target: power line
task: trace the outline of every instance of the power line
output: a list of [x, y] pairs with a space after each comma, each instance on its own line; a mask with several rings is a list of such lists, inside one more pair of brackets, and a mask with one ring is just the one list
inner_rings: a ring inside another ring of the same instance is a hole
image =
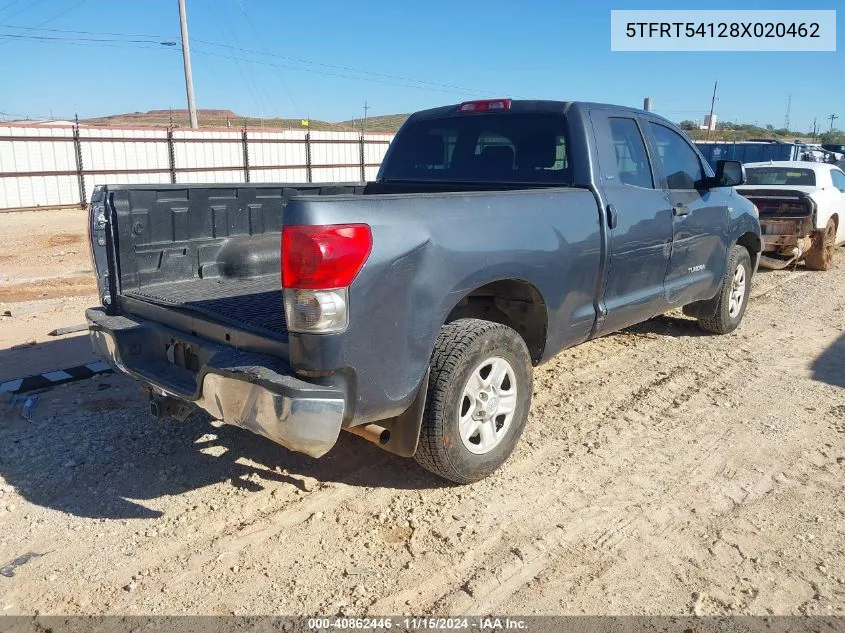
[[[314, 65], [334, 69], [391, 79], [428, 85], [435, 87], [448, 88], [464, 92], [470, 92], [480, 94], [499, 94], [499, 92], [485, 91], [454, 85], [415, 79], [383, 73], [358, 69], [352, 67], [336, 65], [272, 53], [265, 53], [249, 49], [242, 48], [240, 52], [269, 56], [299, 63]], [[228, 45], [199, 39], [193, 41], [211, 46], [226, 48], [232, 48]], [[530, 98], [523, 95], [513, 95], [522, 98]]]
[[132, 37], [158, 39], [174, 39], [179, 36], [173, 34], [172, 38], [167, 38], [161, 35], [139, 34], [132, 34], [112, 32], [106, 32], [79, 30], [45, 28], [22, 26], [14, 25], [0, 24], [1, 28], [16, 29], [34, 31], [43, 31], [57, 33], [68, 33], [90, 35], [101, 35], [127, 37]]
[[116, 39], [94, 38], [82, 37], [66, 38], [51, 36], [23, 35], [0, 33], [0, 37], [23, 40], [48, 41], [56, 41], [56, 43], [79, 43], [83, 42], [102, 43], [106, 43], [110, 42], [117, 43], [130, 43], [159, 44], [169, 46], [175, 46], [178, 42], [157, 42], [152, 40], [130, 39]]
[[[44, 1], [42, 0], [35, 0], [24, 7], [20, 10], [10, 15], [5, 17], [5, 19], [10, 19], [15, 17], [27, 11], [37, 5]], [[6, 6], [10, 6], [16, 2], [13, 2]]]
[[[43, 21], [36, 25], [36, 28], [39, 28], [51, 22], [52, 22], [68, 13], [74, 9], [84, 4], [87, 0], [80, 0], [63, 11]], [[8, 43], [8, 39], [6, 42], [0, 43], [0, 45]], [[35, 4], [40, 0], [36, 0]], [[30, 7], [35, 5], [29, 5]]]
[[80, 0], [65, 10], [57, 14], [52, 17], [45, 20], [36, 25], [36, 27], [41, 27], [49, 23], [54, 21], [80, 6], [88, 0]]
[[[263, 119], [263, 109], [262, 103], [256, 85], [254, 89], [249, 78], [241, 66], [239, 58], [236, 57], [232, 51], [235, 50], [235, 47], [229, 47], [230, 52], [229, 56], [234, 63], [242, 79], [249, 94], [260, 114]], [[219, 16], [215, 14], [215, 18], [219, 23], [220, 19]], [[228, 21], [226, 23], [227, 30], [229, 28]]]
[[0, 6], [0, 11], [3, 11], [17, 3], [21, 1], [22, 0], [11, 0], [13, 1], [9, 2], [1, 7]]
[[[440, 88], [434, 92], [456, 94], [454, 92], [492, 95], [501, 93], [455, 85], [416, 79], [346, 66], [337, 65], [273, 53], [254, 50], [191, 37], [191, 42], [208, 46], [237, 50], [243, 54], [249, 53], [282, 59], [289, 61], [332, 69], [356, 73], [384, 79], [392, 79], [406, 83], [401, 84], [385, 81], [379, 81], [337, 73], [327, 72], [292, 66], [288, 66], [255, 60], [241, 59], [241, 61], [248, 61], [265, 65], [292, 70], [298, 70], [331, 76], [369, 81], [389, 85], [421, 88], [417, 86], [408, 86], [409, 83]], [[137, 34], [78, 30], [46, 29], [5, 25], [0, 26], [6, 28], [22, 28], [28, 30], [42, 30], [59, 33], [73, 33], [87, 35], [99, 35], [119, 37], [147, 38], [159, 40], [171, 39], [163, 35]], [[206, 52], [206, 55], [224, 58], [230, 58], [222, 55]], [[514, 94], [518, 98], [531, 98], [527, 96]]]
[[[261, 44], [261, 39], [248, 14], [245, 3], [241, 0], [236, 0], [238, 3], [242, 13], [255, 37], [257, 42]], [[282, 86], [288, 95], [297, 112], [301, 113], [301, 110], [297, 102], [287, 84], [281, 72], [277, 69], [276, 73]], [[262, 44], [261, 47], [266, 53], [266, 50]]]
[[[148, 45], [120, 42], [116, 42], [112, 43], [95, 41], [54, 41], [32, 40], [2, 40], [0, 45], [14, 41], [53, 45], [91, 46], [126, 49], [130, 48], [141, 49], [167, 51], [177, 50], [168, 43], [165, 47], [161, 43], [151, 42], [146, 42]], [[8, 37], [0, 33], [0, 38]]]
[[[285, 65], [259, 60], [247, 60], [253, 63], [292, 70], [319, 74], [336, 77], [389, 85], [430, 91], [449, 94], [456, 94], [456, 90], [438, 88], [420, 85], [407, 84], [403, 84], [392, 81], [386, 81], [373, 78], [362, 77], [339, 73]], [[227, 55], [200, 50], [196, 50], [196, 54], [226, 59], [230, 59]]]
[[[139, 41], [99, 38], [57, 38], [47, 39], [37, 36], [23, 36], [11, 34], [0, 34], [0, 38], [12, 38], [16, 41], [27, 41], [32, 43], [51, 44], [84, 45], [97, 45], [106, 47], [125, 48], [134, 48], [152, 50], [176, 50], [169, 42], [164, 43], [145, 40]], [[242, 61], [271, 67], [318, 74], [335, 77], [401, 87], [418, 89], [449, 94], [455, 94], [455, 90], [442, 89], [421, 85], [407, 84], [339, 73], [273, 63], [268, 61], [249, 59], [237, 56], [232, 53], [224, 54], [197, 49], [192, 52], [197, 55], [226, 59], [237, 63]], [[251, 85], [246, 87], [252, 92]], [[253, 100], [256, 101], [256, 96], [252, 94]], [[244, 75], [243, 80], [247, 81]]]
[[[265, 86], [265, 82], [259, 81], [252, 64], [245, 56], [241, 58], [246, 67], [246, 73], [254, 88], [256, 95], [260, 101], [266, 104], [268, 112], [280, 112], [278, 105], [273, 97], [270, 96]], [[226, 24], [227, 30], [231, 37], [231, 41], [233, 41], [237, 50], [244, 51], [236, 32], [231, 23], [227, 19]], [[224, 0], [218, 0], [222, 4]], [[225, 6], [223, 10], [229, 10]], [[262, 112], [262, 118], [265, 118]]]

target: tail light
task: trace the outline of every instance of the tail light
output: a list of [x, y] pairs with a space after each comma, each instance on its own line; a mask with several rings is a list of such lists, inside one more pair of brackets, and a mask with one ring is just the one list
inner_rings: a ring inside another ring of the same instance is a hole
[[285, 308], [288, 330], [292, 332], [319, 333], [334, 333], [344, 330], [348, 325], [348, 289], [368, 258], [372, 245], [371, 228], [365, 224], [345, 224], [341, 225], [297, 226], [284, 226], [282, 230], [281, 258]]
[[107, 280], [108, 268], [106, 250], [106, 231], [107, 223], [105, 203], [105, 190], [103, 186], [96, 186], [92, 193], [91, 201], [88, 208], [88, 235], [89, 253], [92, 269], [96, 277], [103, 305], [108, 306], [111, 301]]

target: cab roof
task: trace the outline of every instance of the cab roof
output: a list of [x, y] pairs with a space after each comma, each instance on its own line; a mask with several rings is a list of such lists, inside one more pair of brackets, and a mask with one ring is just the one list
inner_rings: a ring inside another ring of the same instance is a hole
[[[481, 99], [476, 101], [509, 101], [508, 112], [519, 113], [566, 114], [573, 110], [579, 110], [583, 113], [594, 108], [612, 109], [622, 113], [653, 116], [659, 119], [666, 120], [665, 118], [652, 112], [630, 107], [603, 103], [574, 101], [538, 100], [510, 100], [506, 98], [500, 99]], [[453, 104], [424, 110], [413, 113], [408, 120], [419, 120], [437, 118], [459, 114], [463, 116], [470, 115], [477, 115], [482, 116], [493, 111], [473, 113], [459, 113], [460, 102]]]

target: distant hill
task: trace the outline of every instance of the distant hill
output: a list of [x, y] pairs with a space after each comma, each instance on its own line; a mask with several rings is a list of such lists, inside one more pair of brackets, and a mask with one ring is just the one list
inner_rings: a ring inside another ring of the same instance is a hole
[[[365, 131], [372, 132], [396, 132], [402, 124], [408, 118], [409, 114], [393, 114], [389, 115], [382, 115], [367, 118], [365, 125]], [[352, 121], [342, 121], [341, 125], [354, 126], [356, 130], [360, 130], [362, 121], [359, 119]]]
[[[303, 129], [302, 119], [245, 117], [227, 109], [199, 109], [196, 114], [200, 127], [228, 127], [239, 129], [245, 126], [249, 128], [282, 129]], [[83, 124], [107, 126], [144, 126], [165, 127], [172, 125], [183, 128], [189, 127], [190, 123], [187, 109], [178, 110], [154, 110], [105, 116], [79, 120]], [[364, 131], [373, 132], [395, 132], [408, 115], [403, 114], [368, 117]], [[344, 131], [360, 131], [361, 121], [330, 122], [311, 119], [309, 127], [313, 130]]]

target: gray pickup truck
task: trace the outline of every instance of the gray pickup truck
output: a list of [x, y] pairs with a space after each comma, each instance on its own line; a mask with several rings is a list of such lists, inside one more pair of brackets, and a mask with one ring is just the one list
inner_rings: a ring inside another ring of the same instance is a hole
[[464, 484], [490, 474], [510, 456], [525, 426], [532, 395], [532, 368], [563, 349], [681, 307], [708, 332], [729, 333], [741, 323], [762, 247], [756, 208], [732, 188], [745, 180], [741, 163], [720, 161], [714, 173], [682, 132], [669, 121], [645, 111], [592, 103], [500, 100], [466, 102], [413, 114], [396, 134], [375, 182], [343, 185], [187, 185], [99, 186], [93, 194], [90, 215], [91, 245], [103, 305], [86, 311], [93, 345], [113, 367], [145, 384], [152, 414], [184, 418], [197, 406], [223, 422], [244, 427], [291, 449], [319, 457], [331, 449], [342, 430], [353, 432], [450, 480]]

